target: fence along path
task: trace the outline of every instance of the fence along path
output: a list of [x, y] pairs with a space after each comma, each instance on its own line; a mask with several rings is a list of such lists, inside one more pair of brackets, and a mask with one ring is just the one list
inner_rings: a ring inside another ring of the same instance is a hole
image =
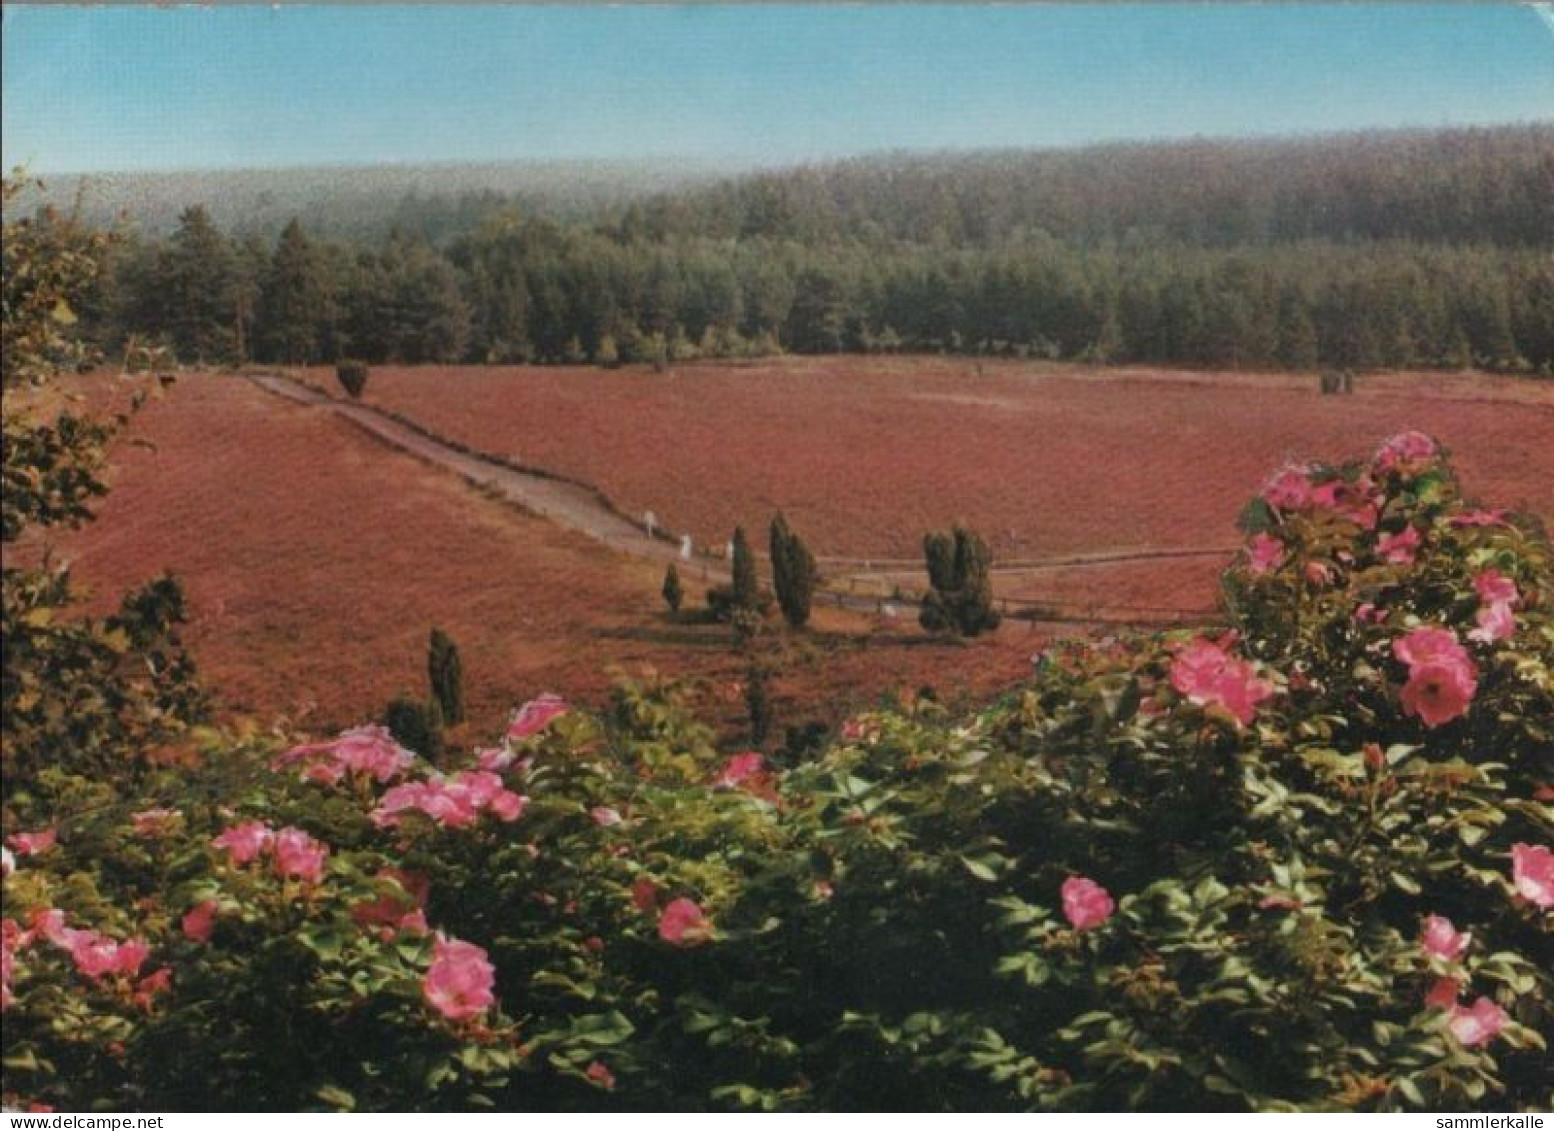
[[[435, 434], [408, 419], [370, 406], [337, 399], [310, 385], [278, 372], [250, 371], [242, 376], [267, 392], [297, 404], [337, 414], [385, 444], [460, 476], [477, 489], [576, 531], [621, 552], [676, 565], [688, 575], [713, 584], [730, 580], [729, 564], [723, 554], [699, 547], [688, 560], [682, 555], [681, 535], [656, 524], [651, 534], [643, 522], [627, 517], [597, 488], [541, 469], [520, 467]], [[910, 590], [921, 582], [922, 563], [904, 559], [853, 559], [818, 557], [820, 564], [847, 568], [814, 595], [817, 603], [889, 616], [919, 605]], [[1150, 624], [1201, 621], [1213, 616], [1213, 609], [1121, 604], [1100, 604], [1063, 608], [1041, 599], [998, 597], [995, 603], [1008, 619], [1053, 625]], [[999, 564], [991, 572], [1001, 575], [1087, 567], [1156, 559], [1229, 554], [1229, 548], [1108, 552]]]

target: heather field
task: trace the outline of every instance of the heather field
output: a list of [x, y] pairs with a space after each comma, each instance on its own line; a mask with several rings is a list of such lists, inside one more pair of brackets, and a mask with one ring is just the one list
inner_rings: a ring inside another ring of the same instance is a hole
[[[1237, 512], [1282, 459], [1336, 459], [1366, 454], [1399, 429], [1421, 429], [1444, 442], [1475, 492], [1554, 514], [1554, 389], [1547, 384], [1478, 374], [1390, 374], [1364, 377], [1353, 397], [1319, 397], [1314, 375], [1188, 372], [1044, 366], [951, 359], [792, 358], [745, 365], [691, 364], [659, 376], [646, 369], [433, 367], [375, 368], [364, 399], [485, 452], [574, 476], [600, 487], [628, 514], [653, 510], [662, 524], [690, 532], [699, 544], [721, 546], [736, 523], [756, 527], [781, 508], [823, 558], [917, 559], [922, 531], [961, 518], [983, 533], [998, 560], [1023, 560], [1096, 553], [1234, 547]], [[314, 370], [308, 378], [338, 393], [331, 371]], [[1214, 577], [1212, 564], [1192, 576]]]
[[[228, 717], [243, 715], [320, 732], [376, 717], [391, 696], [424, 686], [426, 633], [434, 624], [450, 633], [462, 648], [474, 737], [492, 734], [514, 704], [548, 689], [599, 704], [617, 672], [696, 678], [707, 715], [735, 728], [745, 711], [738, 683], [745, 670], [723, 627], [670, 623], [658, 594], [662, 567], [608, 551], [589, 539], [482, 496], [453, 476], [394, 451], [341, 420], [273, 397], [237, 377], [197, 375], [185, 378], [141, 413], [112, 453], [113, 491], [100, 505], [98, 521], [55, 538], [57, 555], [74, 563], [76, 578], [98, 595], [92, 609], [105, 612], [129, 588], [170, 569], [184, 582], [193, 615], [185, 639]], [[855, 704], [930, 681], [946, 695], [986, 691], [1018, 678], [1043, 636], [1020, 624], [992, 639], [959, 646], [926, 640], [909, 615], [891, 622], [823, 608], [813, 638], [791, 647], [773, 687], [780, 721], [833, 720]], [[110, 387], [98, 381], [86, 393], [105, 407]], [[703, 587], [690, 573], [688, 605], [700, 605]]]
[[[1236, 541], [1234, 514], [1280, 457], [1363, 453], [1390, 430], [1413, 425], [1441, 435], [1485, 495], [1554, 513], [1554, 403], [1543, 386], [1501, 379], [1403, 376], [1372, 379], [1354, 398], [1320, 398], [1296, 377], [1055, 369], [911, 359], [865, 362], [790, 360], [748, 367], [687, 366], [670, 375], [588, 369], [374, 369], [366, 399], [479, 449], [595, 482], [628, 513], [654, 508], [661, 521], [718, 548], [737, 521], [760, 533], [770, 512], [783, 508], [823, 555], [861, 560], [825, 563], [833, 587], [866, 596], [921, 590], [917, 543], [923, 529], [961, 517], [986, 532], [996, 550], [995, 591], [1074, 621], [1132, 614], [1145, 621], [1214, 610], [1218, 577]], [[698, 678], [706, 710], [734, 734], [743, 720], [742, 663], [720, 627], [668, 621], [658, 596], [661, 569], [506, 505], [316, 409], [290, 403], [237, 378], [194, 375], [144, 411], [114, 452], [115, 482], [98, 521], [62, 539], [79, 578], [105, 597], [171, 568], [186, 584], [194, 616], [186, 637], [227, 712], [324, 728], [373, 716], [394, 693], [422, 685], [424, 633], [436, 624], [461, 642], [477, 729], [490, 729], [513, 703], [547, 688], [598, 703], [618, 671]], [[833, 721], [859, 702], [929, 682], [949, 697], [989, 691], [1019, 677], [1041, 644], [1078, 626], [1010, 622], [989, 638], [958, 646], [924, 638], [907, 607], [894, 619], [822, 608], [816, 633], [785, 645], [773, 686], [780, 722]], [[691, 570], [687, 606], [700, 606], [704, 582]]]

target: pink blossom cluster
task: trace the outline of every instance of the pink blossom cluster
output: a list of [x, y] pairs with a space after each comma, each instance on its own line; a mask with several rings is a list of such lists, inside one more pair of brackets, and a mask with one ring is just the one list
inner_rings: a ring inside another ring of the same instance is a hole
[[1383, 534], [1378, 539], [1376, 549], [1377, 555], [1388, 564], [1407, 565], [1415, 563], [1422, 541], [1422, 536], [1418, 528], [1412, 525], [1407, 525], [1399, 532]]
[[1509, 1018], [1505, 1010], [1486, 996], [1480, 996], [1472, 1006], [1452, 1005], [1446, 1023], [1447, 1029], [1455, 1039], [1465, 1047], [1473, 1047], [1487, 1043], [1500, 1033]]
[[1479, 574], [1475, 579], [1475, 590], [1481, 601], [1476, 617], [1477, 628], [1468, 632], [1469, 638], [1487, 645], [1509, 638], [1515, 634], [1516, 624], [1513, 609], [1520, 600], [1520, 594], [1514, 580], [1503, 575], [1497, 569], [1491, 568]]
[[333, 742], [299, 745], [274, 758], [271, 768], [280, 769], [300, 765], [302, 779], [335, 786], [347, 775], [362, 776], [383, 784], [402, 776], [415, 764], [416, 756], [398, 744], [387, 727], [380, 725], [365, 725], [342, 732]]
[[506, 734], [509, 740], [522, 740], [533, 736], [546, 728], [552, 720], [569, 712], [569, 705], [562, 697], [553, 693], [545, 693], [534, 700], [527, 702], [512, 716]]
[[183, 934], [192, 941], [200, 943], [208, 942], [213, 933], [219, 910], [219, 902], [213, 899], [206, 899], [197, 904], [182, 916], [180, 926]]
[[313, 838], [302, 829], [290, 826], [275, 831], [263, 822], [251, 821], [232, 826], [211, 841], [212, 847], [226, 851], [235, 864], [244, 865], [267, 853], [272, 855], [276, 872], [283, 878], [297, 878], [309, 883], [321, 881], [329, 850], [327, 846]]
[[1431, 729], [1467, 714], [1477, 687], [1477, 668], [1452, 631], [1444, 628], [1421, 627], [1394, 641], [1392, 650], [1396, 658], [1408, 666], [1409, 676], [1398, 697], [1405, 712], [1419, 718]]
[[1320, 510], [1338, 515], [1365, 529], [1372, 529], [1380, 516], [1374, 484], [1367, 474], [1352, 482], [1339, 478], [1328, 478], [1318, 482], [1316, 478], [1324, 473], [1316, 466], [1291, 464], [1279, 470], [1262, 488], [1261, 498], [1279, 511], [1292, 512]]
[[[1481, 996], [1470, 1006], [1461, 1005], [1458, 1000], [1466, 983], [1465, 974], [1455, 969], [1451, 974], [1437, 978], [1425, 996], [1425, 1005], [1447, 1011], [1446, 1030], [1464, 1047], [1473, 1047], [1486, 1044], [1499, 1034], [1510, 1018], [1504, 1009], [1487, 996]], [[1543, 909], [1554, 908], [1554, 854], [1547, 846], [1535, 846], [1520, 842], [1512, 846], [1512, 885], [1518, 896]], [[1448, 918], [1432, 914], [1424, 922], [1420, 940], [1421, 948], [1429, 958], [1456, 966], [1472, 944], [1472, 933], [1459, 931]]]
[[1536, 846], [1518, 842], [1512, 846], [1512, 884], [1518, 895], [1534, 905], [1545, 910], [1554, 909], [1554, 852], [1545, 846]]
[[442, 1015], [452, 1021], [465, 1021], [482, 1014], [494, 1004], [495, 971], [484, 949], [472, 943], [449, 938], [440, 933], [436, 937], [432, 962], [422, 981], [423, 994], [427, 1002]]
[[1436, 458], [1439, 452], [1435, 441], [1426, 434], [1416, 431], [1409, 431], [1392, 436], [1381, 445], [1374, 458], [1375, 467], [1384, 472], [1415, 473]]
[[406, 783], [393, 787], [383, 794], [376, 809], [371, 814], [371, 821], [380, 828], [397, 827], [407, 812], [420, 811], [442, 827], [463, 828], [474, 824], [482, 812], [488, 812], [504, 821], [517, 820], [527, 805], [527, 798], [506, 788], [498, 773], [485, 770], [460, 771], [451, 777], [436, 775], [424, 781]]
[[1285, 559], [1286, 553], [1283, 542], [1265, 533], [1259, 532], [1250, 540], [1246, 549], [1249, 572], [1255, 575], [1262, 575], [1277, 569]]
[[[1509, 1019], [1504, 1010], [1490, 998], [1481, 995], [1472, 1006], [1459, 1005], [1458, 999], [1465, 984], [1465, 977], [1456, 972], [1435, 981], [1424, 999], [1428, 1007], [1447, 1011], [1446, 1029], [1464, 1047], [1475, 1047], [1494, 1039]], [[1458, 931], [1450, 919], [1432, 914], [1425, 921], [1421, 937], [1421, 947], [1428, 957], [1453, 965], [1457, 964], [1472, 943], [1472, 933]]]
[[21, 856], [39, 855], [52, 849], [57, 844], [57, 830], [50, 828], [33, 832], [19, 832], [6, 838], [6, 844]]
[[1061, 886], [1062, 905], [1065, 917], [1076, 930], [1081, 931], [1091, 929], [1106, 922], [1115, 911], [1115, 902], [1105, 888], [1085, 877], [1071, 876]]
[[13, 986], [17, 955], [41, 938], [67, 953], [78, 972], [96, 982], [111, 976], [128, 980], [133, 1001], [144, 1008], [150, 1008], [152, 999], [171, 985], [172, 971], [164, 966], [136, 982], [133, 981], [150, 955], [150, 946], [142, 939], [117, 940], [98, 931], [67, 927], [65, 913], [57, 908], [37, 909], [30, 918], [30, 928], [25, 930], [11, 917], [0, 921], [0, 1009], [8, 1008], [14, 1001]]
[[775, 801], [777, 796], [775, 775], [766, 767], [764, 758], [760, 753], [751, 751], [732, 755], [713, 782], [714, 788], [741, 790], [752, 795], [766, 800]]
[[1202, 638], [1197, 638], [1180, 647], [1171, 663], [1170, 680], [1173, 687], [1197, 706], [1223, 711], [1242, 725], [1251, 724], [1258, 705], [1275, 694], [1276, 688], [1271, 682], [1258, 678], [1251, 663], [1231, 656], [1221, 644]]
[[658, 921], [658, 934], [663, 941], [679, 947], [691, 947], [708, 941], [714, 933], [714, 927], [699, 905], [691, 899], [682, 897], [672, 901], [663, 908]]

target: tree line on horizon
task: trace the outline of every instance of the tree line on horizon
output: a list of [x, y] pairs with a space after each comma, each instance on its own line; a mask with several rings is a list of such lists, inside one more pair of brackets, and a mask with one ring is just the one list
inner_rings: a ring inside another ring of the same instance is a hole
[[352, 243], [317, 238], [296, 218], [274, 240], [224, 233], [202, 205], [188, 207], [170, 237], [123, 239], [85, 314], [102, 345], [165, 344], [186, 364], [303, 364], [329, 361], [618, 364], [805, 353], [919, 352], [1232, 368], [1439, 367], [1554, 373], [1554, 191], [1554, 140], [1554, 129], [1529, 128], [1318, 142], [1124, 147], [1064, 154], [882, 159], [749, 177], [646, 199], [581, 222], [498, 209], [437, 241], [407, 229]]

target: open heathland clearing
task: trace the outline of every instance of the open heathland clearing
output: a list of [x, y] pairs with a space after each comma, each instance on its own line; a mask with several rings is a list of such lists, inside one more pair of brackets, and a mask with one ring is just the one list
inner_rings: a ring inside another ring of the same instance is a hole
[[[662, 524], [691, 533], [698, 544], [721, 546], [735, 524], [759, 525], [780, 507], [822, 557], [918, 559], [922, 531], [960, 518], [985, 534], [997, 559], [1033, 559], [1105, 551], [1234, 547], [1234, 516], [1281, 459], [1334, 459], [1367, 453], [1395, 431], [1417, 428], [1441, 439], [1477, 492], [1546, 514], [1554, 511], [1554, 385], [1483, 375], [1406, 374], [1363, 376], [1353, 396], [1320, 396], [1315, 375], [1110, 370], [946, 359], [789, 358], [747, 365], [693, 364], [657, 376], [648, 370], [553, 367], [374, 367], [363, 401], [406, 415], [433, 431], [493, 455], [580, 478], [601, 488], [628, 514], [653, 511]], [[336, 394], [332, 372], [312, 370], [308, 377]]]
[[[74, 563], [76, 579], [96, 592], [95, 611], [113, 607], [121, 593], [169, 568], [185, 582], [192, 612], [184, 637], [226, 710], [270, 721], [280, 714], [316, 733], [371, 718], [401, 689], [425, 694], [425, 635], [436, 625], [461, 646], [473, 735], [491, 735], [515, 703], [547, 689], [599, 703], [612, 679], [612, 669], [705, 678], [705, 712], [738, 733], [745, 663], [731, 651], [726, 627], [669, 622], [659, 595], [663, 567], [611, 552], [590, 539], [482, 496], [455, 477], [391, 449], [333, 414], [283, 401], [236, 377], [189, 376], [139, 414], [112, 453], [113, 488], [92, 525], [54, 537], [59, 556]], [[889, 622], [823, 608], [813, 637], [787, 647], [782, 673], [773, 683], [779, 727], [837, 713], [886, 691], [931, 683], [944, 694], [988, 690], [1019, 676], [1042, 636], [1021, 625], [993, 640], [962, 646], [923, 638], [908, 612]], [[701, 605], [703, 584], [694, 570], [687, 572], [687, 608]]]

